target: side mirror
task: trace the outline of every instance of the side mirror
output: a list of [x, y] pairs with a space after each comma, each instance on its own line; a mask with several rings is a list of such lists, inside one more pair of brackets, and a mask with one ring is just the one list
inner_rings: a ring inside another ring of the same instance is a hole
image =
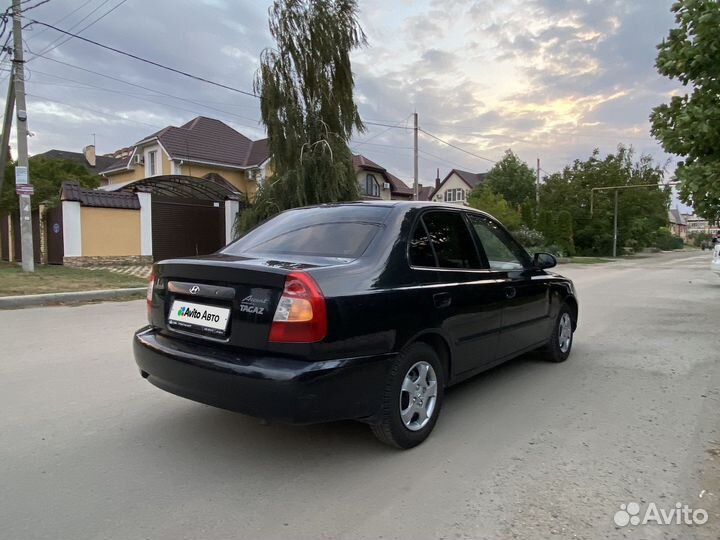
[[542, 253], [535, 253], [533, 257], [533, 264], [536, 268], [543, 269], [547, 269], [555, 267], [557, 264], [557, 260], [552, 254], [546, 253], [540, 252]]

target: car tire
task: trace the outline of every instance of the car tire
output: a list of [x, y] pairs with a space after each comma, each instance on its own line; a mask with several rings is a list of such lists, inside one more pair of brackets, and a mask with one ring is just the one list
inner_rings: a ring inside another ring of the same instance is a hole
[[543, 356], [545, 360], [556, 363], [565, 362], [568, 358], [572, 348], [574, 329], [574, 320], [573, 313], [568, 304], [563, 303], [553, 324], [553, 329], [550, 340], [543, 350]]
[[394, 363], [390, 371], [383, 394], [383, 399], [379, 417], [370, 426], [375, 436], [384, 443], [402, 449], [409, 449], [422, 443], [432, 431], [439, 416], [444, 395], [445, 371], [434, 349], [425, 343], [414, 343], [405, 350]]

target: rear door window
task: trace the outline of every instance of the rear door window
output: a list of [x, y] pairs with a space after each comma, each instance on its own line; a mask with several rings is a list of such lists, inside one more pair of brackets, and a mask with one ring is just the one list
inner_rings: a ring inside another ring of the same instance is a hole
[[273, 255], [277, 254], [355, 259], [361, 256], [378, 233], [382, 228], [382, 223], [389, 213], [389, 208], [347, 206], [321, 207], [293, 210], [280, 214], [252, 230], [247, 235], [225, 248], [222, 252], [229, 255], [262, 254]]
[[416, 225], [414, 233], [410, 241], [408, 250], [410, 262], [412, 266], [433, 268], [437, 267], [437, 262], [433, 248], [422, 220], [419, 220]]
[[[455, 212], [434, 211], [424, 214], [422, 218], [433, 251], [437, 261], [437, 267], [452, 269], [477, 269], [482, 267], [476, 248], [469, 230], [461, 213]], [[417, 226], [416, 231], [421, 227]]]

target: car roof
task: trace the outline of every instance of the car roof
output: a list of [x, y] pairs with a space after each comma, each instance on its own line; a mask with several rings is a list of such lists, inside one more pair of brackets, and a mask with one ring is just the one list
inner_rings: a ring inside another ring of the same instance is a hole
[[352, 206], [366, 206], [389, 207], [407, 210], [419, 208], [434, 208], [458, 211], [459, 210], [470, 212], [496, 219], [491, 215], [486, 212], [471, 207], [432, 201], [417, 201], [395, 200], [363, 200], [359, 201], [354, 201], [331, 203], [309, 206], [304, 208], [325, 207]]

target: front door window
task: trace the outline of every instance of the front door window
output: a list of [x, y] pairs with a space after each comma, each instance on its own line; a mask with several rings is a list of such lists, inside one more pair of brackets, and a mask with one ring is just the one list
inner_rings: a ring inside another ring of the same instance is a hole
[[468, 218], [476, 233], [483, 247], [491, 269], [501, 271], [518, 271], [524, 269], [523, 260], [527, 257], [522, 254], [520, 249], [509, 237], [509, 235], [494, 222], [481, 216], [469, 214]]

